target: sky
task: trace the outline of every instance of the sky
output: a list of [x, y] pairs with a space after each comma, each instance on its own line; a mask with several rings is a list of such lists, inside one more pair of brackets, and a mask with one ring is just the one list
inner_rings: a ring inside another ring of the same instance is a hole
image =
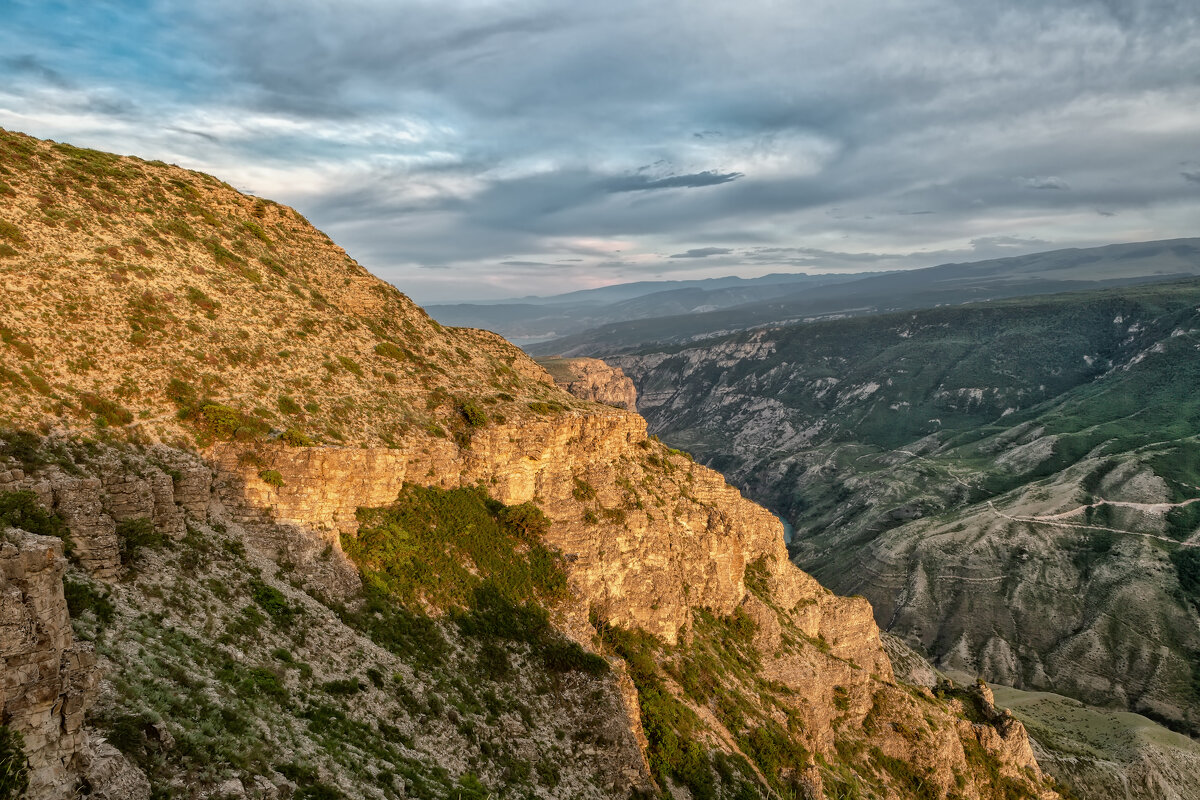
[[368, 268], [423, 303], [549, 294], [637, 280], [900, 269], [1078, 246], [1198, 235], [1200, 216], [1200, 5], [1191, 0], [613, 0], [603, 3], [526, 0], [232, 0], [0, 1], [0, 127], [211, 172], [242, 190], [292, 205]]

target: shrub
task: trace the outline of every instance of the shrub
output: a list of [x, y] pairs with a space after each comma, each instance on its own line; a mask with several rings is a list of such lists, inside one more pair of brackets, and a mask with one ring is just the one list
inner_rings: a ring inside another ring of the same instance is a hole
[[283, 478], [280, 472], [276, 470], [263, 470], [258, 473], [259, 478], [265, 483], [275, 488], [279, 488], [285, 485]]
[[211, 403], [201, 406], [199, 421], [202, 426], [219, 439], [230, 439], [242, 425], [242, 415], [237, 410], [220, 404]]
[[116, 528], [121, 564], [128, 565], [138, 560], [142, 550], [148, 547], [155, 548], [164, 546], [167, 541], [165, 535], [158, 531], [151, 520], [145, 517], [120, 521]]
[[89, 611], [93, 612], [97, 620], [102, 623], [109, 623], [115, 618], [115, 606], [108, 598], [108, 593], [102, 594], [89, 584], [68, 579], [64, 580], [64, 593], [70, 616], [74, 619], [80, 617]]
[[220, 440], [236, 439], [240, 441], [250, 441], [259, 438], [269, 430], [269, 425], [262, 419], [221, 404], [209, 401], [201, 401], [201, 403], [182, 410], [179, 415], [181, 419], [191, 420], [200, 431], [202, 440], [208, 438]]
[[16, 349], [21, 356], [27, 359], [31, 359], [35, 357], [36, 352], [32, 345], [25, 341], [16, 333], [10, 329], [5, 327], [0, 327], [0, 341]]
[[281, 441], [290, 446], [299, 447], [310, 447], [316, 444], [315, 440], [296, 428], [292, 427], [285, 430], [280, 437]]
[[360, 365], [355, 361], [349, 357], [338, 355], [337, 358], [342, 367], [356, 376], [361, 378], [363, 375], [363, 371]]
[[16, 245], [22, 245], [26, 243], [25, 238], [17, 226], [4, 220], [0, 220], [0, 239], [5, 239]]
[[374, 352], [378, 355], [398, 361], [406, 361], [413, 360], [413, 356], [410, 351], [395, 344], [390, 342], [383, 342], [375, 345]]
[[287, 414], [299, 414], [303, 409], [295, 399], [287, 395], [281, 395], [278, 399], [278, 408], [280, 412]]
[[57, 537], [64, 541], [64, 551], [69, 554], [72, 549], [69, 530], [64, 521], [58, 515], [43, 508], [34, 492], [26, 491], [0, 493], [0, 530], [9, 526], [19, 528], [34, 534]]
[[46, 463], [45, 455], [42, 449], [42, 441], [40, 437], [27, 431], [0, 431], [0, 436], [3, 436], [3, 442], [0, 446], [0, 456], [13, 459], [19, 461], [26, 469], [35, 468]]
[[133, 420], [133, 414], [116, 402], [91, 393], [85, 393], [80, 398], [83, 408], [96, 415], [96, 423], [102, 426], [122, 426], [130, 424]]
[[254, 237], [267, 244], [272, 244], [271, 240], [261, 226], [249, 220], [246, 220], [241, 223], [243, 227], [254, 236]]
[[473, 428], [477, 428], [486, 426], [488, 422], [488, 417], [486, 413], [474, 400], [467, 399], [458, 401], [458, 410], [469, 426]]
[[29, 769], [22, 736], [5, 725], [0, 725], [0, 800], [16, 800], [23, 797], [28, 785]]
[[524, 540], [532, 543], [540, 540], [549, 531], [550, 521], [542, 511], [530, 501], [514, 506], [507, 506], [498, 513], [499, 520], [508, 529]]
[[214, 312], [220, 307], [220, 303], [210, 297], [198, 288], [189, 286], [186, 290], [186, 296], [189, 301], [203, 310], [210, 313]]
[[560, 403], [556, 402], [548, 402], [537, 401], [528, 403], [528, 408], [535, 413], [542, 415], [549, 415], [563, 411], [566, 407]]
[[280, 702], [285, 702], [288, 698], [288, 692], [277, 674], [265, 667], [254, 667], [249, 670], [245, 679], [241, 682], [240, 689], [243, 694], [269, 697]]
[[366, 687], [356, 679], [338, 679], [326, 682], [321, 685], [321, 689], [328, 694], [339, 696], [351, 696], [364, 690]]
[[297, 614], [297, 609], [291, 606], [284, 595], [277, 589], [259, 580], [255, 579], [249, 583], [252, 600], [270, 616], [275, 623], [281, 627], [289, 627]]
[[166, 392], [167, 397], [175, 404], [182, 407], [190, 406], [196, 403], [198, 398], [195, 388], [186, 382], [177, 378], [173, 378], [169, 380]]

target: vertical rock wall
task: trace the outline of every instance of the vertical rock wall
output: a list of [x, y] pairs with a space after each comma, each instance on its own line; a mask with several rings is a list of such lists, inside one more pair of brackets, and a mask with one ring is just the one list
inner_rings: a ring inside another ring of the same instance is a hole
[[66, 566], [61, 541], [11, 528], [0, 534], [0, 714], [5, 724], [22, 735], [30, 767], [29, 798], [64, 798], [74, 796], [77, 755], [83, 751], [88, 738], [83, 726], [85, 709], [93, 702], [99, 677], [94, 652], [89, 644], [74, 642], [61, 580]]

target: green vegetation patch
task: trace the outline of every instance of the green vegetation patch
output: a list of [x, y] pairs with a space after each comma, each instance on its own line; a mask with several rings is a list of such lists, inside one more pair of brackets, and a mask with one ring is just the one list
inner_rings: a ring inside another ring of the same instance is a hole
[[17, 226], [0, 218], [0, 238], [8, 241], [15, 245], [24, 245], [26, 242], [25, 238]]
[[1187, 598], [1200, 612], [1200, 548], [1191, 547], [1189, 548], [1181, 547], [1170, 554], [1170, 559], [1175, 568], [1180, 587]]
[[145, 548], [160, 548], [167, 544], [168, 538], [154, 526], [152, 520], [143, 517], [121, 521], [116, 527], [121, 563], [127, 565], [136, 562]]
[[55, 537], [64, 540], [64, 551], [69, 554], [73, 549], [67, 524], [58, 515], [43, 508], [35, 493], [31, 491], [0, 492], [0, 530], [11, 526], [39, 535]]
[[103, 624], [112, 622], [115, 616], [115, 606], [111, 601], [108, 593], [100, 591], [87, 582], [77, 581], [67, 578], [64, 582], [64, 593], [69, 613], [72, 619], [79, 618], [90, 612], [95, 616], [97, 621]]
[[363, 372], [362, 367], [354, 360], [345, 356], [338, 355], [337, 358], [338, 361], [344, 369], [358, 377], [363, 377]]
[[359, 508], [357, 515], [361, 527], [356, 537], [343, 535], [343, 546], [369, 582], [383, 588], [410, 606], [426, 603], [442, 608], [471, 606], [475, 591], [486, 579], [492, 582], [504, 596], [519, 603], [529, 599], [552, 603], [566, 596], [566, 581], [561, 554], [530, 538], [530, 532], [542, 529], [544, 516], [537, 507], [527, 503], [516, 513], [488, 496], [481, 487], [446, 490], [406, 484], [394, 505], [383, 508]]
[[267, 469], [263, 470], [258, 473], [259, 478], [265, 483], [276, 488], [284, 487], [285, 483], [282, 474], [276, 470]]
[[202, 400], [181, 409], [178, 416], [182, 420], [191, 422], [198, 431], [197, 440], [203, 446], [210, 444], [216, 440], [254, 441], [262, 438], [270, 429], [269, 424], [261, 418], [212, 401]]
[[528, 403], [528, 408], [535, 413], [543, 416], [556, 414], [565, 410], [566, 406], [558, 402], [554, 401], [547, 402], [543, 401], [535, 401]]
[[401, 362], [417, 360], [412, 352], [391, 342], [381, 342], [375, 346], [374, 351], [378, 355]]
[[81, 394], [80, 401], [82, 406], [85, 410], [94, 414], [96, 424], [101, 427], [111, 427], [122, 426], [130, 424], [134, 418], [132, 413], [115, 401], [91, 393]]
[[388, 615], [394, 634], [380, 626], [381, 620], [367, 622], [374, 633], [393, 635], [399, 640], [436, 638], [412, 612], [431, 606], [449, 610], [462, 632], [485, 641], [500, 640], [530, 644], [549, 670], [601, 674], [609, 669], [606, 661], [561, 636], [551, 627], [546, 607], [567, 597], [567, 582], [561, 554], [546, 547], [540, 540], [550, 521], [531, 503], [508, 507], [488, 497], [481, 487], [449, 490], [406, 484], [395, 504], [386, 508], [359, 508], [360, 529], [356, 537], [342, 535], [344, 551], [361, 569], [369, 603], [382, 610], [398, 601], [403, 608]]
[[470, 428], [478, 428], [486, 426], [489, 420], [488, 416], [481, 406], [475, 401], [471, 399], [460, 399], [456, 404], [459, 413]]
[[24, 751], [24, 742], [20, 733], [11, 729], [6, 725], [0, 725], [0, 800], [16, 800], [23, 797], [28, 785], [29, 771], [27, 758]]
[[653, 775], [662, 788], [672, 781], [685, 785], [697, 800], [715, 800], [717, 793], [707, 749], [699, 740], [701, 722], [695, 713], [669, 691], [659, 673], [654, 654], [664, 646], [659, 640], [649, 634], [609, 626], [602, 623], [598, 626], [602, 640], [627, 662], [630, 676], [637, 690], [642, 724], [648, 743], [647, 755]]

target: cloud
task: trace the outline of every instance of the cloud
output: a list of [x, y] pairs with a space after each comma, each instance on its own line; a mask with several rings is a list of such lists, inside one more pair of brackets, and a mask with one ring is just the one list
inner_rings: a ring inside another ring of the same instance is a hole
[[693, 259], [704, 258], [716, 255], [726, 255], [734, 252], [730, 249], [717, 247], [700, 248], [690, 249], [685, 252], [671, 255], [668, 258], [675, 259]]
[[741, 172], [720, 173], [710, 170], [686, 175], [677, 175], [654, 179], [644, 175], [635, 175], [609, 179], [604, 183], [609, 192], [623, 192], [644, 191], [679, 188], [695, 188], [719, 185], [745, 177]]
[[71, 83], [59, 72], [51, 68], [35, 55], [26, 53], [21, 55], [3, 59], [1, 63], [8, 70], [15, 73], [33, 76], [53, 86], [60, 88], [71, 88]]
[[1023, 178], [1019, 179], [1019, 183], [1026, 188], [1038, 190], [1069, 190], [1069, 186], [1066, 181], [1059, 177], [1053, 176], [1048, 176], [1044, 177], [1037, 177]]
[[1046, 248], [1050, 243], [1045, 240], [1032, 237], [1004, 236], [990, 236], [972, 239], [970, 243], [975, 250], [985, 250], [991, 248], [1023, 248], [1027, 250], [1034, 248]]
[[526, 294], [539, 275], [562, 291], [592, 282], [729, 271], [729, 259], [685, 255], [737, 243], [738, 269], [884, 269], [1053, 247], [1191, 235], [1200, 206], [1194, 144], [1200, 136], [1200, 7], [1182, 0], [1010, 2], [982, 0], [816, 0], [784, 9], [770, 0], [613, 1], [599, 6], [539, 0], [350, 0], [346, 3], [156, 0], [150, 4], [78, 3], [65, 15], [56, 4], [11, 3], [0, 38], [0, 125], [79, 144], [138, 154], [216, 173], [238, 187], [294, 205], [364, 263], [420, 299], [450, 299], [458, 292]]

